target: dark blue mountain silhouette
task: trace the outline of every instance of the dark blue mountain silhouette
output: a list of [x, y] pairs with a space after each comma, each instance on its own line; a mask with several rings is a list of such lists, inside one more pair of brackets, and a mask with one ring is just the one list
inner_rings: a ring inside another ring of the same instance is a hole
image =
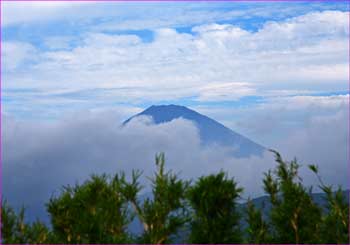
[[219, 145], [232, 147], [232, 154], [236, 157], [247, 157], [253, 155], [262, 155], [265, 150], [264, 147], [241, 135], [210, 118], [188, 108], [183, 106], [173, 105], [160, 105], [158, 106], [152, 106], [140, 113], [130, 118], [123, 123], [124, 125], [134, 118], [140, 116], [148, 116], [152, 117], [155, 124], [159, 124], [172, 121], [173, 120], [179, 118], [190, 120], [199, 128], [201, 141], [205, 145], [209, 145], [213, 143], [219, 144]]

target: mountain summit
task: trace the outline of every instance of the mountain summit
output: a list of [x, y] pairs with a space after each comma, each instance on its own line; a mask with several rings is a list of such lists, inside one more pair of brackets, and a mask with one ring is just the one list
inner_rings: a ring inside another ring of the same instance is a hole
[[216, 121], [195, 111], [183, 106], [173, 105], [161, 105], [157, 106], [153, 105], [142, 112], [126, 120], [123, 124], [127, 124], [130, 120], [139, 116], [151, 116], [155, 124], [159, 124], [169, 122], [175, 119], [180, 118], [186, 119], [192, 121], [198, 128], [200, 133], [201, 141], [204, 145], [217, 144], [227, 147], [232, 147], [232, 154], [236, 157], [248, 157], [252, 155], [262, 155], [265, 149], [264, 147], [241, 135], [228, 128]]

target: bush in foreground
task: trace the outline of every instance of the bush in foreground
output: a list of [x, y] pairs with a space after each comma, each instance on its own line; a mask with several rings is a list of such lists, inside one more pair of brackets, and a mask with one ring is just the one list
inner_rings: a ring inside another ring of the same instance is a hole
[[[46, 206], [51, 219], [51, 228], [41, 222], [25, 223], [23, 208], [18, 214], [4, 201], [1, 206], [1, 225], [2, 243], [8, 244], [29, 243], [37, 244], [46, 243], [173, 243], [180, 241], [186, 243], [344, 243], [349, 244], [349, 203], [340, 187], [334, 192], [331, 186], [325, 185], [319, 175], [317, 166], [311, 165], [309, 167], [319, 179], [320, 187], [325, 194], [326, 210], [313, 200], [311, 189], [304, 186], [298, 173], [300, 167], [296, 160], [290, 162], [284, 161], [278, 152], [273, 151], [276, 157], [277, 167], [263, 175], [263, 187], [268, 196], [271, 208], [268, 212], [251, 201], [246, 202], [244, 214], [238, 210], [238, 201], [243, 191], [233, 179], [223, 172], [201, 177], [193, 183], [180, 179], [176, 174], [165, 170], [164, 153], [156, 156], [156, 172], [151, 180], [152, 197], [141, 200], [140, 192], [142, 188], [139, 181], [142, 172], [133, 171], [131, 180], [127, 180], [124, 173], [119, 173], [112, 177], [106, 175], [94, 176], [80, 185], [64, 187], [59, 195], [51, 198]], [[143, 226], [143, 232], [139, 234], [131, 234], [127, 228], [135, 216]]]

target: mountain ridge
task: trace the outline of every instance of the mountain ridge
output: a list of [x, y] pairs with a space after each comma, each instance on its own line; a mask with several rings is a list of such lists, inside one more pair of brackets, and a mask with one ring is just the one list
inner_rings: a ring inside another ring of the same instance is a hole
[[152, 117], [154, 123], [157, 124], [166, 123], [178, 118], [182, 118], [194, 122], [200, 132], [201, 142], [205, 145], [209, 145], [215, 143], [224, 146], [232, 147], [232, 155], [236, 157], [248, 157], [252, 155], [256, 155], [261, 156], [266, 149], [266, 148], [246, 137], [232, 130], [211, 118], [186, 107], [172, 104], [167, 105], [153, 105], [123, 122], [123, 126], [131, 121], [131, 120], [140, 116], [148, 116]]

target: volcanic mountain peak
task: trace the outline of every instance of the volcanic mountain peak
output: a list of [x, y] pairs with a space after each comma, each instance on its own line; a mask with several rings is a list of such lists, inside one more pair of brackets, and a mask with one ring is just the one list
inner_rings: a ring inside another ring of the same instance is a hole
[[198, 128], [200, 132], [201, 142], [205, 145], [209, 145], [213, 143], [228, 147], [232, 147], [232, 154], [237, 157], [248, 157], [251, 155], [262, 155], [265, 149], [264, 147], [241, 135], [228, 128], [216, 121], [208, 117], [186, 107], [177, 105], [153, 105], [142, 112], [126, 120], [123, 124], [127, 124], [130, 120], [139, 116], [148, 116], [152, 117], [154, 123], [157, 124], [169, 122], [175, 119], [180, 118], [186, 119], [192, 121]]

